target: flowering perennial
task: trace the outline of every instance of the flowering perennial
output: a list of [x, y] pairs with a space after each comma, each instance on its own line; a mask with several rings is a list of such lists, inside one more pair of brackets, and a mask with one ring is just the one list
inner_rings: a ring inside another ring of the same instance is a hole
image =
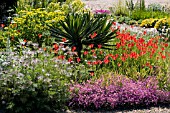
[[132, 80], [124, 77], [118, 76], [114, 76], [107, 80], [103, 79], [99, 79], [96, 81], [89, 81], [85, 83], [81, 84], [77, 84], [70, 87], [70, 91], [72, 92], [72, 98], [70, 102], [70, 106], [74, 107], [77, 106], [81, 106], [85, 108], [93, 107], [97, 109], [101, 108], [102, 107], [109, 107], [114, 108], [118, 106], [119, 105], [123, 106], [124, 105], [146, 105], [162, 103], [170, 103], [170, 92], [161, 90], [159, 90], [158, 83], [158, 79], [157, 81], [155, 77], [148, 77], [147, 79], [135, 81]]

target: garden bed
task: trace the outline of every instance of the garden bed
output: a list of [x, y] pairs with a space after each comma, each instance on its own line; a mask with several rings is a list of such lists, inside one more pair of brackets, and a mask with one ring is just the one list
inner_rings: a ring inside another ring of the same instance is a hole
[[[125, 9], [119, 7], [115, 10], [111, 9], [111, 11], [105, 10], [97, 10], [93, 11], [84, 8], [84, 4], [79, 0], [67, 0], [60, 3], [55, 1], [50, 3], [44, 1], [43, 4], [28, 4], [20, 0], [16, 14], [12, 17], [12, 21], [5, 25], [1, 23], [0, 38], [0, 112], [11, 113], [44, 113], [71, 112], [75, 113], [84, 112], [84, 113], [93, 112], [103, 113], [108, 112], [125, 112], [129, 113], [142, 112], [149, 112], [153, 113], [166, 112], [170, 112], [170, 38], [169, 34], [170, 22], [170, 16], [167, 11], [162, 11], [162, 6], [153, 5], [152, 8], [146, 8], [144, 4], [144, 0], [140, 0], [140, 3], [135, 6], [130, 2], [123, 6]], [[158, 18], [157, 14], [161, 14]], [[137, 12], [140, 11], [142, 15]], [[133, 20], [129, 17], [133, 17]], [[157, 19], [149, 18], [153, 17]], [[167, 16], [166, 18], [161, 18]]]

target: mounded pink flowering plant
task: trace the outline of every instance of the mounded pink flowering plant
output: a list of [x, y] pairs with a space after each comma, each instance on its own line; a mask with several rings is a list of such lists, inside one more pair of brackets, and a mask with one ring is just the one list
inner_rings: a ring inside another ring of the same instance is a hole
[[76, 84], [70, 87], [70, 91], [72, 96], [71, 100], [69, 104], [72, 107], [79, 107], [88, 108], [99, 109], [104, 107], [115, 108], [119, 106], [135, 106], [133, 105], [142, 106], [146, 106], [154, 104], [155, 105], [159, 103], [170, 103], [170, 92], [162, 90], [159, 89], [158, 84], [158, 80], [154, 77], [151, 76], [145, 79], [135, 81], [130, 79], [123, 76], [112, 76], [106, 80], [106, 78], [99, 79], [95, 81], [90, 80], [85, 83], [81, 84]]

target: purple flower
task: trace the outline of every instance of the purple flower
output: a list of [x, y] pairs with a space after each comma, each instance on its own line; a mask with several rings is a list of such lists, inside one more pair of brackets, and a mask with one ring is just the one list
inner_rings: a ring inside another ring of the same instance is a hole
[[108, 10], [104, 10], [100, 9], [102, 10], [95, 10], [94, 13], [99, 14], [110, 14], [110, 11]]
[[104, 79], [100, 79], [94, 82], [95, 81], [89, 81], [86, 83], [73, 85], [71, 88], [72, 98], [70, 102], [70, 106], [82, 106], [85, 108], [92, 107], [92, 106], [97, 109], [98, 109], [104, 106], [108, 106], [112, 108], [114, 108], [118, 106], [119, 105], [147, 105], [161, 103], [169, 103], [170, 101], [170, 92], [161, 90], [159, 90], [158, 84], [158, 80], [154, 77], [149, 77], [143, 80], [134, 81], [124, 77], [122, 77], [114, 76], [109, 79], [108, 78], [109, 84], [105, 85], [104, 85], [106, 81]]

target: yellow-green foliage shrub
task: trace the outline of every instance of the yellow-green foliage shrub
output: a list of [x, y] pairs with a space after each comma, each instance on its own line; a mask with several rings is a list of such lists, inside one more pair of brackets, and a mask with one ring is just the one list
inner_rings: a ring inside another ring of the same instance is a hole
[[46, 9], [48, 9], [46, 10], [51, 12], [60, 10], [66, 12], [64, 13], [68, 13], [72, 11], [76, 12], [80, 12], [84, 11], [84, 6], [86, 5], [82, 2], [80, 1], [82, 0], [66, 0], [66, 2], [61, 5], [61, 3], [59, 2], [57, 3], [51, 2]]
[[53, 25], [57, 25], [57, 22], [64, 19], [66, 14], [70, 12], [71, 11], [83, 11], [84, 4], [80, 1], [82, 0], [67, 0], [66, 2], [62, 4], [58, 2], [59, 3], [55, 3], [51, 2], [48, 6], [47, 8], [43, 8], [33, 9], [22, 10], [18, 12], [18, 16], [13, 18], [14, 21], [7, 27], [5, 29], [6, 31], [2, 34], [5, 35], [4, 39], [7, 39], [7, 37], [10, 37], [11, 41], [11, 45], [17, 45], [21, 41], [25, 40], [26, 41], [30, 41], [33, 43], [38, 43], [40, 48], [43, 44], [48, 45], [52, 43], [52, 37], [51, 39], [50, 34], [48, 31], [48, 25], [53, 24]]
[[147, 19], [143, 20], [141, 24], [140, 23], [140, 27], [146, 27], [147, 28], [154, 27], [156, 22], [159, 20], [157, 19], [149, 18], [151, 19]]
[[163, 26], [168, 26], [167, 19], [168, 18], [161, 18], [163, 19], [159, 19], [156, 23], [154, 27], [155, 28], [157, 29], [162, 27]]
[[110, 10], [114, 15], [119, 16], [127, 16], [129, 12], [128, 8], [126, 6], [126, 1], [124, 0], [117, 0], [117, 2], [114, 2], [116, 3], [112, 6], [114, 7], [110, 7]]
[[1, 29], [0, 32], [0, 52], [2, 48], [5, 48], [6, 44], [5, 46], [6, 42], [6, 41], [3, 35], [3, 31]]
[[19, 16], [14, 18], [14, 23], [10, 24], [7, 29], [8, 29], [9, 37], [11, 37], [11, 43], [18, 43], [19, 41], [19, 39], [30, 41], [32, 41], [34, 43], [39, 43], [41, 47], [42, 42], [47, 41], [48, 38], [50, 38], [48, 34], [46, 32], [48, 23], [49, 24], [50, 24], [58, 22], [60, 20], [64, 19], [64, 12], [60, 10], [55, 12], [48, 12], [44, 9], [40, 8], [38, 9], [33, 9], [29, 11], [24, 10], [24, 11], [21, 10], [18, 14]]

